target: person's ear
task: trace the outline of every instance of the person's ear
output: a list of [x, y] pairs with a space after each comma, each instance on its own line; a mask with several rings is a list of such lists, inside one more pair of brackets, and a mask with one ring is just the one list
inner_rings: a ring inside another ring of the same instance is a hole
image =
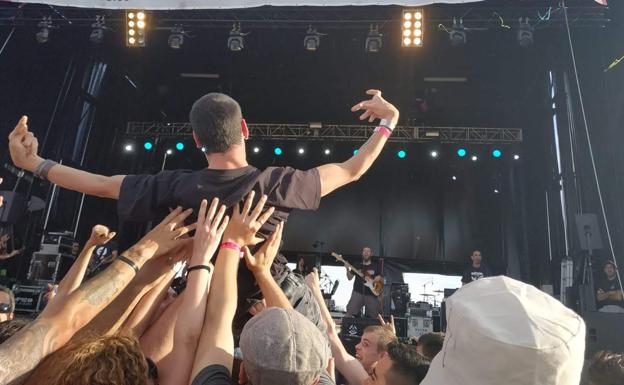
[[193, 130], [192, 135], [194, 140], [197, 148], [201, 148], [202, 146], [200, 141], [195, 132]]
[[239, 373], [238, 384], [243, 385], [247, 383], [248, 382], [248, 378], [245, 371], [244, 367], [244, 363], [245, 362], [241, 361], [239, 369]]
[[246, 122], [245, 119], [242, 119], [241, 124], [241, 132], [243, 136], [244, 140], [245, 140], [249, 139], [250, 133], [249, 135], [249, 130]]

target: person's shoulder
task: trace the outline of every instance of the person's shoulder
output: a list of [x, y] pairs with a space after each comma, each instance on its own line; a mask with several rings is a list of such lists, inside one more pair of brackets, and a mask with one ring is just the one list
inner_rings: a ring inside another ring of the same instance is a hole
[[231, 375], [228, 369], [222, 365], [214, 364], [206, 367], [199, 372], [193, 380], [191, 385], [229, 385], [231, 382]]

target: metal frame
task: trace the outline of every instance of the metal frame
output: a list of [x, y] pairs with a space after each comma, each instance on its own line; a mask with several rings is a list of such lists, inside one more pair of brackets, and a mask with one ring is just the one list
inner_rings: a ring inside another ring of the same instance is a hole
[[[449, 143], [472, 143], [481, 144], [506, 143], [511, 144], [523, 142], [523, 132], [521, 128], [490, 128], [468, 127], [438, 127], [416, 126], [398, 126], [389, 141], [424, 143], [434, 142]], [[287, 140], [310, 141], [366, 141], [372, 134], [375, 126], [365, 125], [313, 124], [249, 124], [250, 136], [255, 140]], [[165, 123], [153, 122], [128, 122], [125, 132], [125, 136], [138, 137], [184, 138], [192, 136], [192, 129], [190, 123], [180, 122]]]

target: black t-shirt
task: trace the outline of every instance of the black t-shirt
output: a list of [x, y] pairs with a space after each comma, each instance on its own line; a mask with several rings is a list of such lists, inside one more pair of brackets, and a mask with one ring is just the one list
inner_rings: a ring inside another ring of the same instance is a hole
[[487, 277], [492, 276], [488, 268], [482, 264], [479, 268], [475, 267], [471, 265], [469, 268], [464, 271], [461, 282], [465, 284]]
[[268, 195], [267, 206], [275, 207], [274, 214], [260, 230], [260, 234], [266, 238], [270, 235], [280, 221], [286, 221], [292, 209], [314, 210], [318, 208], [321, 196], [320, 176], [316, 168], [305, 171], [298, 170], [288, 167], [270, 167], [261, 171], [252, 166], [248, 166], [231, 170], [221, 170], [205, 169], [197, 171], [183, 170], [164, 171], [154, 175], [129, 175], [124, 178], [121, 188], [118, 204], [118, 213], [120, 220], [142, 222], [161, 219], [169, 213], [169, 209], [178, 206], [194, 209], [196, 213], [202, 199], [210, 201], [215, 197], [219, 198], [220, 202], [230, 208], [240, 201], [253, 189], [256, 193], [256, 202], [262, 194]]
[[[596, 285], [596, 292], [600, 289], [605, 292], [616, 291], [622, 291], [621, 287], [617, 278], [617, 276], [610, 280], [606, 276], [599, 281]], [[615, 305], [619, 306], [624, 307], [624, 301], [620, 301], [608, 299], [604, 301], [597, 301], [597, 307], [600, 308], [604, 306], [611, 305]]]
[[[381, 274], [381, 270], [379, 264], [371, 261], [370, 265], [365, 265], [361, 262], [355, 263], [352, 265], [366, 275], [373, 279], [377, 276]], [[355, 279], [353, 287], [353, 292], [357, 292], [366, 295], [374, 295], [372, 291], [368, 287], [364, 286], [365, 280], [361, 278], [355, 273]]]
[[231, 375], [229, 371], [225, 366], [221, 365], [210, 365], [205, 368], [201, 370], [193, 380], [191, 385], [231, 385], [232, 383]]

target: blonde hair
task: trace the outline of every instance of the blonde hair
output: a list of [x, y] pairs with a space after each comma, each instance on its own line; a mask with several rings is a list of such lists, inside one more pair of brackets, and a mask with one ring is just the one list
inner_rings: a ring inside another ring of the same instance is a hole
[[387, 351], [387, 348], [390, 343], [398, 341], [396, 336], [389, 325], [372, 325], [364, 328], [364, 333], [376, 333], [379, 337], [377, 346], [377, 350], [383, 352]]

